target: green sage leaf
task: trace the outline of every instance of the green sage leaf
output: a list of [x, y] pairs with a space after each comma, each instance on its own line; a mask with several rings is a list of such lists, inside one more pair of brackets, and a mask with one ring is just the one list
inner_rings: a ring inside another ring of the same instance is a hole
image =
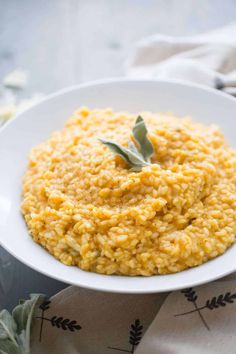
[[114, 153], [118, 155], [128, 164], [132, 171], [140, 171], [143, 167], [151, 165], [150, 161], [150, 157], [151, 157], [154, 151], [152, 144], [149, 140], [147, 136], [147, 129], [144, 121], [142, 117], [138, 115], [135, 125], [132, 130], [135, 140], [139, 146], [139, 150], [136, 146], [133, 141], [128, 141], [128, 148], [124, 147], [118, 143], [112, 140], [101, 138], [98, 139], [104, 144]]
[[133, 142], [134, 141], [129, 141], [128, 145], [128, 149], [132, 151], [136, 154], [140, 156], [141, 156], [137, 148]]
[[113, 152], [121, 157], [129, 164], [130, 164], [130, 161], [124, 147], [117, 143], [112, 140], [101, 138], [98, 139], [98, 140], [105, 145]]
[[45, 300], [45, 296], [41, 294], [31, 294], [29, 299], [15, 307], [15, 308], [12, 313], [12, 316], [17, 326], [17, 332], [20, 344], [24, 349], [25, 350], [25, 354], [29, 354], [30, 352], [30, 336], [31, 328], [33, 317], [38, 306], [40, 304]]
[[140, 151], [145, 161], [150, 162], [150, 158], [152, 155], [154, 151], [152, 143], [150, 141], [147, 136], [148, 131], [145, 124], [144, 120], [141, 116], [137, 116], [139, 117], [136, 119], [135, 125], [132, 130], [134, 138], [138, 142], [140, 149]]
[[30, 354], [30, 335], [33, 319], [37, 310], [39, 305], [45, 300], [45, 296], [40, 294], [35, 294], [31, 295], [29, 300], [22, 300], [18, 306], [13, 310], [12, 315], [6, 310], [2, 310], [0, 313], [0, 354]]
[[124, 147], [112, 140], [101, 138], [98, 139], [105, 145], [113, 152], [118, 155], [125, 160], [132, 169], [136, 171], [141, 171], [142, 167], [150, 165], [148, 164], [138, 152], [134, 144], [133, 144], [131, 149], [126, 148]]
[[2, 310], [0, 313], [0, 340], [9, 338], [16, 346], [17, 344], [15, 337], [16, 329], [16, 324], [10, 313], [6, 310]]
[[0, 342], [0, 354], [25, 354], [24, 349], [25, 348], [20, 348], [19, 346], [14, 344], [10, 339], [1, 339]]

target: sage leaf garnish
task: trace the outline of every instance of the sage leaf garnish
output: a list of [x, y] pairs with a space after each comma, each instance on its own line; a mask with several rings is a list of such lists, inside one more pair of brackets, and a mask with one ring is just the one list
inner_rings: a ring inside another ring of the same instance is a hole
[[129, 141], [128, 145], [128, 149], [132, 151], [136, 154], [141, 156], [135, 144], [134, 145], [133, 141]]
[[134, 139], [138, 146], [138, 149], [132, 140], [128, 142], [128, 148], [124, 147], [118, 143], [114, 141], [109, 139], [99, 138], [99, 141], [105, 145], [114, 153], [119, 156], [130, 166], [131, 170], [136, 172], [141, 171], [143, 167], [151, 165], [150, 159], [154, 151], [153, 145], [150, 141], [147, 136], [148, 132], [144, 121], [142, 117], [139, 115], [132, 130], [133, 135]]
[[30, 335], [32, 323], [35, 313], [39, 305], [45, 300], [45, 296], [40, 294], [32, 294], [29, 300], [22, 302], [13, 310], [12, 314], [5, 310], [0, 311], [0, 354], [30, 354]]
[[147, 136], [148, 131], [147, 130], [144, 120], [141, 116], [138, 116], [138, 117], [132, 130], [133, 134], [133, 135], [135, 139], [139, 145], [140, 149], [140, 151], [145, 161], [150, 162], [150, 158], [152, 155], [154, 151], [152, 143], [150, 141]]

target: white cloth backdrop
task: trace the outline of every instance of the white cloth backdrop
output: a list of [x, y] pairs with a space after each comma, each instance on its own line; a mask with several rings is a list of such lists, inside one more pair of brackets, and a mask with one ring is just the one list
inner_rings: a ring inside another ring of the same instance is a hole
[[190, 37], [172, 37], [160, 34], [154, 35], [137, 43], [136, 48], [133, 54], [126, 64], [127, 76], [133, 77], [171, 79], [183, 80], [214, 87], [220, 83], [226, 86], [224, 90], [230, 93], [236, 94], [236, 23], [229, 26], [210, 32]]
[[[169, 294], [137, 295], [128, 295], [110, 294], [87, 290], [74, 287], [69, 287], [52, 298], [50, 303], [44, 305], [40, 311], [33, 332], [33, 341], [32, 354], [110, 354], [114, 353], [159, 354], [235, 354], [236, 340], [235, 330], [236, 325], [236, 278], [233, 274], [226, 279], [199, 287]], [[178, 79], [195, 82], [220, 89], [232, 94], [236, 94], [236, 25], [232, 25], [209, 33], [191, 37], [181, 37], [177, 38], [158, 34], [143, 40], [137, 44], [133, 55], [126, 65], [128, 75], [133, 77]]]

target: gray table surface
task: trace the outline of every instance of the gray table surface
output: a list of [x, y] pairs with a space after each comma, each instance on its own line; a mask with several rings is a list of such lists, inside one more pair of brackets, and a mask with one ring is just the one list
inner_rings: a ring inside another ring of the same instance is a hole
[[[23, 95], [27, 95], [36, 92], [49, 93], [67, 86], [99, 78], [120, 76], [124, 74], [124, 63], [136, 41], [146, 36], [160, 32], [172, 35], [190, 35], [212, 29], [227, 24], [236, 20], [236, 0], [230, 0], [64, 0], [0, 0], [0, 79], [13, 69], [20, 68], [27, 70], [30, 77], [30, 82]], [[51, 295], [67, 285], [42, 275], [30, 269], [16, 260], [4, 250], [0, 248], [0, 308], [12, 308], [17, 302], [19, 298], [25, 297], [32, 292], [41, 292]]]

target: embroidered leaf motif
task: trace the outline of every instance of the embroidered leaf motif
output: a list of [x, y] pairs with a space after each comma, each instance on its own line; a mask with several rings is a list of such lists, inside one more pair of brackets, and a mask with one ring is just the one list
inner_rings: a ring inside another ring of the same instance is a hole
[[40, 305], [40, 309], [44, 311], [48, 310], [50, 307], [51, 302], [52, 301], [48, 300], [44, 302]]
[[216, 309], [220, 307], [224, 307], [228, 304], [226, 303], [234, 303], [234, 302], [236, 298], [236, 294], [232, 294], [229, 292], [228, 292], [224, 295], [222, 294], [217, 297], [213, 297], [212, 299], [207, 300], [205, 307], [211, 310]]
[[195, 291], [191, 288], [186, 288], [188, 289], [185, 289], [181, 291], [187, 299], [187, 300], [191, 302], [195, 302], [197, 300], [198, 296], [197, 296]]
[[130, 350], [125, 348], [113, 347], [109, 346], [108, 349], [110, 349], [116, 351], [127, 353], [134, 354], [135, 350], [137, 346], [140, 342], [142, 338], [142, 333], [143, 327], [141, 324], [139, 319], [136, 319], [132, 325], [131, 323], [129, 334], [129, 343], [131, 346]]
[[211, 310], [217, 309], [221, 307], [225, 307], [228, 304], [232, 304], [234, 303], [236, 299], [236, 295], [235, 293], [231, 294], [231, 292], [226, 292], [228, 293], [218, 295], [217, 297], [215, 296], [210, 299], [206, 301], [205, 305], [201, 306], [199, 306], [196, 302], [197, 296], [195, 292], [192, 288], [190, 288], [181, 291], [187, 299], [189, 301], [193, 303], [194, 307], [194, 309], [189, 311], [177, 314], [174, 316], [177, 317], [192, 314], [197, 312], [207, 330], [211, 331], [210, 330], [210, 328], [204, 318], [202, 314], [202, 311], [206, 309]]
[[138, 319], [136, 319], [133, 325], [132, 323], [131, 326], [129, 342], [131, 345], [136, 346], [140, 343], [142, 336], [142, 331], [143, 327], [140, 323], [140, 320]]
[[63, 330], [69, 330], [73, 332], [76, 330], [80, 330], [82, 328], [78, 323], [77, 325], [77, 321], [68, 319], [67, 318], [65, 319], [62, 317], [53, 316], [50, 321], [51, 321], [52, 326], [56, 326], [57, 328], [61, 328]]

